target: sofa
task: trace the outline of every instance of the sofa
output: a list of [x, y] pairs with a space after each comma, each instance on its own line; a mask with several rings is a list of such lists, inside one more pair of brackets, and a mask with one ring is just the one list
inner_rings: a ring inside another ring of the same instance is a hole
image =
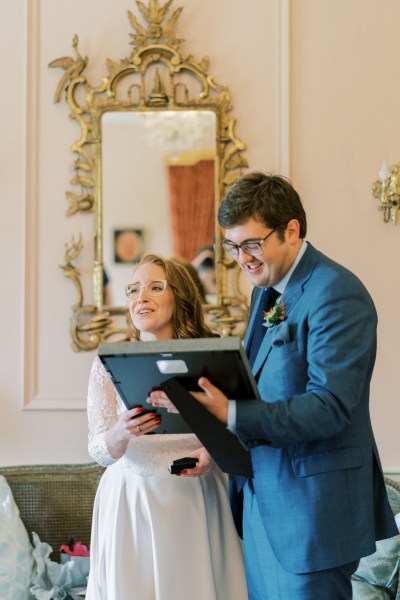
[[[53, 550], [50, 555], [51, 561], [59, 562], [61, 557], [59, 550], [60, 546], [67, 543], [69, 534], [74, 534], [75, 540], [89, 545], [90, 541], [92, 512], [95, 493], [104, 468], [94, 463], [73, 465], [41, 465], [10, 467], [0, 467], [0, 600], [25, 600], [30, 597], [22, 592], [23, 585], [28, 586], [27, 582], [21, 584], [21, 569], [33, 568], [32, 549], [35, 543], [32, 531]], [[353, 577], [353, 600], [400, 600], [399, 572], [400, 568], [400, 534], [394, 538], [378, 542], [376, 553], [361, 560], [359, 568]], [[400, 529], [400, 484], [385, 477], [385, 482], [390, 503]], [[13, 518], [14, 530], [10, 533], [10, 495], [4, 494], [5, 485], [11, 490], [15, 506]], [[6, 564], [5, 555], [16, 563], [13, 575]], [[14, 554], [17, 539], [21, 540], [20, 553], [14, 561]], [[16, 589], [2, 587], [2, 574], [12, 586]], [[3, 499], [1, 494], [3, 481]]]
[[[41, 584], [34, 581], [40, 566], [47, 565], [54, 576], [54, 589], [58, 591], [51, 597], [64, 598], [62, 589], [67, 589], [68, 577], [67, 569], [57, 563], [63, 562], [62, 558], [71, 558], [66, 554], [60, 554], [60, 546], [67, 543], [71, 534], [83, 544], [89, 546], [90, 542], [92, 513], [95, 494], [104, 468], [95, 463], [87, 464], [37, 465], [10, 467], [0, 467], [0, 600], [23, 600], [40, 597], [39, 592], [35, 595], [31, 595], [32, 583], [38, 590]], [[78, 585], [86, 585], [89, 558], [84, 558], [86, 573], [83, 583], [78, 581]], [[80, 556], [75, 562], [74, 569], [79, 566], [79, 576], [82, 580], [82, 565]], [[76, 585], [76, 574], [71, 572], [70, 585]]]
[[88, 545], [90, 541], [92, 512], [95, 493], [104, 468], [95, 463], [88, 464], [42, 465], [10, 467], [0, 467], [0, 475], [5, 477], [11, 489], [16, 503], [19, 509], [21, 519], [29, 535], [34, 531], [38, 534], [41, 540], [45, 541], [53, 547], [52, 560], [60, 561], [59, 547], [68, 541], [68, 536], [72, 533], [77, 541], [79, 540]]

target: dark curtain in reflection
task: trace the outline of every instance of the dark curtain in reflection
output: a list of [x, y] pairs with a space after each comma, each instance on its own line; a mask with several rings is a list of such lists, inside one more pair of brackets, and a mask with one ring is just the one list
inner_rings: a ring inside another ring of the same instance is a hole
[[207, 244], [213, 244], [214, 240], [215, 220], [214, 200], [215, 196], [214, 171], [214, 160], [202, 160], [194, 165], [184, 166], [169, 166], [169, 186], [172, 226], [173, 234], [174, 254], [190, 261], [195, 257], [199, 248]]

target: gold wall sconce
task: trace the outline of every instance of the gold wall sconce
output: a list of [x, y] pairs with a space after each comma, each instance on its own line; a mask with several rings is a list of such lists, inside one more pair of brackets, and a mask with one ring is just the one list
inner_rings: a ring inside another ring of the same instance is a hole
[[372, 188], [372, 195], [379, 200], [379, 204], [378, 209], [383, 212], [383, 219], [385, 223], [390, 222], [396, 225], [400, 208], [400, 164], [395, 164], [388, 168], [384, 162], [379, 172], [379, 179], [374, 182]]

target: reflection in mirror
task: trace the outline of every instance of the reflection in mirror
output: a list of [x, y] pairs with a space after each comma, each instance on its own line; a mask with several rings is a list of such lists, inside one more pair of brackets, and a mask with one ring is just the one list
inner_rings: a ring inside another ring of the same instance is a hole
[[[215, 114], [211, 111], [169, 111], [159, 110], [144, 112], [106, 112], [102, 117], [103, 261], [105, 273], [105, 304], [116, 306], [125, 306], [124, 286], [130, 279], [135, 264], [145, 252], [154, 252], [169, 257], [176, 256], [201, 267], [201, 274], [205, 273], [203, 259], [197, 260], [200, 250], [207, 246], [213, 248], [215, 232], [215, 187], [216, 123]], [[207, 302], [216, 302], [216, 289], [207, 289]]]
[[215, 253], [214, 246], [210, 245], [206, 245], [201, 247], [200, 247], [192, 263], [196, 269], [203, 289], [204, 290], [205, 300], [208, 303], [214, 303], [217, 293], [217, 279], [216, 274]]

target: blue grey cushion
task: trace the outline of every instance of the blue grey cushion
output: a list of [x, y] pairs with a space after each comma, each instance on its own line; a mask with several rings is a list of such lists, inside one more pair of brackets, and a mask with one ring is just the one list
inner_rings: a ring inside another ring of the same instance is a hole
[[393, 595], [388, 592], [385, 588], [375, 586], [362, 580], [359, 580], [353, 577], [352, 582], [353, 600], [393, 600]]
[[[399, 584], [400, 558], [400, 534], [388, 539], [376, 542], [376, 552], [369, 556], [361, 559], [359, 567], [353, 577], [353, 596], [355, 600], [360, 599], [391, 599], [396, 598]], [[400, 512], [395, 517], [398, 528], [400, 532]], [[373, 588], [368, 590], [369, 595], [367, 597], [365, 589], [369, 586], [365, 584], [370, 584]]]

